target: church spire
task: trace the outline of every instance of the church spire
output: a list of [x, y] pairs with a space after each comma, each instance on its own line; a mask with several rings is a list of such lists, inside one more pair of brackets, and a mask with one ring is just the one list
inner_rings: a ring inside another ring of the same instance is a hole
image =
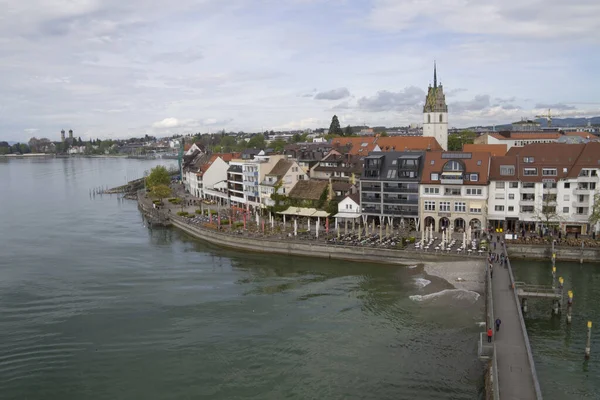
[[437, 88], [437, 74], [436, 67], [436, 63], [434, 60], [434, 88]]

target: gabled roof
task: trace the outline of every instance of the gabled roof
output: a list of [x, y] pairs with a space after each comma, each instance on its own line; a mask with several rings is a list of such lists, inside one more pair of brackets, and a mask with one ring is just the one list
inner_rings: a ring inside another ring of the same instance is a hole
[[431, 180], [431, 174], [436, 173], [441, 174], [443, 170], [444, 165], [449, 162], [455, 160], [464, 165], [465, 170], [465, 174], [478, 174], [478, 181], [463, 180], [463, 185], [487, 185], [489, 181], [489, 172], [491, 156], [489, 152], [474, 152], [470, 153], [464, 152], [452, 152], [438, 151], [436, 152], [425, 152], [425, 161], [421, 181], [421, 183], [428, 184], [440, 184], [440, 180], [434, 181]]
[[504, 156], [507, 152], [507, 144], [463, 144], [463, 152], [489, 152], [493, 156]]
[[[517, 158], [516, 162], [517, 172], [519, 180], [526, 182], [541, 182], [545, 179], [562, 179], [566, 178], [575, 163], [586, 146], [586, 144], [541, 143], [536, 143], [521, 147], [513, 147], [508, 151], [507, 156], [514, 156]], [[543, 176], [541, 168], [557, 168], [557, 176]], [[538, 168], [537, 175], [524, 175], [524, 168]], [[524, 161], [527, 157], [527, 162]]]
[[239, 153], [213, 153], [208, 161], [201, 165], [199, 170], [198, 175], [203, 175], [217, 159], [217, 158], [221, 158], [223, 161], [228, 162], [235, 158], [239, 157]]
[[432, 137], [414, 136], [393, 136], [389, 137], [371, 136], [363, 137], [348, 137], [334, 138], [331, 143], [335, 147], [345, 147], [350, 154], [365, 156], [374, 150], [377, 145], [383, 151], [423, 151], [428, 150], [437, 151], [442, 149], [436, 139]]
[[320, 199], [321, 196], [328, 186], [328, 182], [323, 180], [299, 180], [295, 185], [288, 195], [289, 198], [303, 200], [312, 200], [316, 201]]
[[494, 133], [489, 133], [488, 135], [493, 137], [498, 140], [537, 140], [558, 139], [562, 135], [557, 132], [540, 132], [536, 131], [528, 132], [524, 132], [518, 131], [514, 132], [510, 132]]
[[281, 179], [288, 171], [292, 166], [295, 162], [284, 159], [280, 159], [273, 167], [271, 171], [265, 175], [274, 176], [275, 176], [279, 179]]

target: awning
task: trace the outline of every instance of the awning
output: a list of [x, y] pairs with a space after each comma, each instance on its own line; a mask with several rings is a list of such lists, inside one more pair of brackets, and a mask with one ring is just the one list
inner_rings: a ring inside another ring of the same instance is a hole
[[470, 208], [478, 209], [482, 209], [483, 207], [482, 203], [478, 203], [472, 202], [470, 204]]
[[358, 213], [347, 213], [341, 212], [343, 213], [339, 213], [333, 216], [335, 218], [339, 218], [354, 219], [359, 218], [361, 215]]
[[278, 214], [283, 215], [287, 215], [303, 217], [315, 217], [313, 218], [321, 217], [323, 218], [329, 216], [329, 213], [312, 208], [290, 207], [286, 210], [278, 213]]
[[442, 176], [462, 176], [463, 174], [463, 172], [452, 172], [444, 171], [443, 173], [442, 171]]

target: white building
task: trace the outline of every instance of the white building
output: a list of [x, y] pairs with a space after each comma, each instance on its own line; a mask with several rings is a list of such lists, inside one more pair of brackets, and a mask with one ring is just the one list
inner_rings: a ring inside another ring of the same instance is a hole
[[600, 165], [600, 142], [591, 142], [586, 144], [533, 144], [520, 148], [516, 147], [509, 151], [506, 157], [497, 157], [493, 160], [490, 173], [489, 214], [490, 226], [521, 233], [522, 230], [535, 231], [544, 228], [550, 229], [559, 228], [564, 233], [573, 233], [588, 234], [593, 231], [598, 231], [598, 225], [590, 227], [589, 218], [593, 209], [596, 195], [600, 193], [599, 187]]
[[288, 159], [280, 159], [271, 170], [271, 171], [267, 173], [259, 185], [260, 191], [260, 195], [262, 207], [271, 207], [275, 205], [275, 201], [270, 196], [275, 193], [277, 187], [277, 194], [287, 195], [299, 180], [307, 180], [308, 176], [300, 167], [296, 161]]
[[252, 159], [245, 160], [241, 159], [231, 160], [228, 172], [228, 185], [230, 202], [234, 206], [245, 209], [253, 209], [261, 207], [261, 202], [259, 184], [263, 181], [265, 176], [274, 166], [279, 160], [287, 158], [285, 155], [265, 155], [264, 151], [262, 151]]
[[423, 137], [434, 137], [444, 150], [448, 150], [448, 108], [446, 102], [442, 84], [437, 85], [437, 74], [435, 64], [434, 67], [434, 83], [433, 87], [429, 86], [427, 95], [423, 111]]
[[228, 153], [223, 154], [213, 154], [210, 160], [202, 169], [201, 177], [199, 183], [202, 188], [202, 198], [217, 201], [221, 204], [229, 204], [228, 183], [228, 176], [229, 162], [240, 154]]
[[465, 231], [468, 223], [474, 232], [483, 229], [487, 226], [487, 205], [490, 162], [491, 158], [490, 153], [478, 152], [468, 153], [460, 152], [426, 152], [424, 165], [419, 192], [419, 213], [422, 222], [421, 231], [433, 224], [433, 230], [439, 231], [446, 229], [456, 232]]

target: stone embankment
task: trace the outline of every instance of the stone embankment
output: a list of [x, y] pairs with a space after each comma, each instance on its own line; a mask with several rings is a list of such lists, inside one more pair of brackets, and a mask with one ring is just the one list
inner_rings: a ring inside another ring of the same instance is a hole
[[[557, 246], [555, 249], [557, 260], [590, 263], [596, 263], [600, 262], [600, 248], [583, 247], [585, 248], [570, 246]], [[509, 246], [507, 248], [508, 253], [513, 261], [520, 258], [524, 259], [543, 260], [550, 260], [552, 256], [552, 250], [551, 245], [512, 244], [508, 242]]]

